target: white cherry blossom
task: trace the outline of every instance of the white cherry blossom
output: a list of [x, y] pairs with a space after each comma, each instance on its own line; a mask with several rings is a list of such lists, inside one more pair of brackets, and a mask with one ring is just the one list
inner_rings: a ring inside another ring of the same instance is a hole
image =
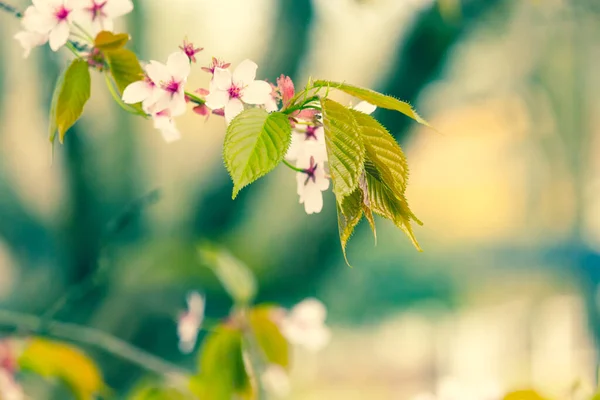
[[156, 114], [151, 117], [153, 117], [154, 127], [160, 131], [165, 141], [169, 143], [179, 140], [181, 137], [181, 135], [175, 124], [174, 120], [168, 112], [163, 111]]
[[146, 74], [142, 80], [134, 82], [127, 86], [123, 92], [122, 97], [123, 101], [128, 104], [134, 104], [141, 103], [144, 110], [149, 113], [156, 102], [156, 100], [161, 94], [161, 89], [148, 75], [148, 66], [156, 61], [152, 61], [144, 67]]
[[288, 396], [291, 390], [290, 380], [287, 373], [283, 367], [275, 364], [270, 364], [261, 375], [261, 381], [266, 391], [275, 397], [282, 398]]
[[329, 328], [325, 326], [326, 309], [322, 302], [314, 298], [308, 298], [294, 306], [291, 310], [280, 322], [280, 327], [282, 333], [290, 343], [301, 346], [311, 351], [315, 352], [321, 350], [329, 343], [331, 335]]
[[77, 1], [76, 20], [92, 27], [95, 34], [101, 31], [113, 31], [114, 27], [114, 23], [113, 19], [123, 16], [131, 12], [134, 7], [131, 0], [73, 0]]
[[[153, 93], [151, 99], [146, 106], [158, 111], [168, 110], [172, 117], [178, 116], [184, 114], [186, 110], [185, 91], [185, 85], [190, 72], [190, 62], [188, 56], [184, 53], [179, 51], [169, 55], [166, 65], [156, 61], [151, 61], [146, 67], [146, 72], [150, 81], [157, 86], [159, 90]], [[137, 90], [143, 89], [138, 85]]]
[[324, 168], [324, 161], [317, 162], [314, 156], [310, 156], [309, 158], [305, 157], [299, 158], [295, 167], [303, 169], [303, 172], [297, 172], [296, 176], [297, 186], [297, 193], [299, 196], [299, 202], [304, 205], [307, 214], [319, 213], [323, 207], [323, 199], [322, 192], [327, 190], [330, 184]]
[[228, 69], [224, 69], [217, 67], [214, 70], [213, 80], [211, 81], [210, 92], [206, 99], [207, 106], [212, 109], [219, 109], [224, 108], [224, 115], [228, 124], [229, 122], [244, 110], [244, 103], [258, 105], [270, 103], [272, 88], [266, 81], [259, 80], [255, 80], [257, 67], [258, 68], [257, 64], [250, 60], [244, 60], [238, 66], [232, 74]]
[[70, 33], [75, 1], [71, 0], [33, 0], [33, 5], [34, 9], [25, 14], [23, 20], [23, 24], [29, 32], [36, 32], [42, 35], [48, 35], [49, 43], [52, 50], [56, 51], [67, 43]]
[[308, 125], [302, 129], [297, 128], [293, 130], [291, 142], [285, 157], [288, 161], [295, 161], [301, 158], [313, 156], [317, 162], [327, 161], [327, 154], [326, 150], [324, 130], [323, 126]]
[[29, 6], [25, 11], [22, 19], [21, 20], [21, 24], [24, 30], [17, 33], [14, 37], [24, 49], [24, 58], [27, 58], [30, 54], [31, 50], [36, 47], [41, 46], [48, 42], [48, 33], [40, 33], [36, 31], [36, 18], [39, 13], [35, 6]]
[[199, 330], [200, 330], [204, 317], [205, 303], [205, 297], [197, 292], [190, 292], [187, 297], [188, 310], [179, 317], [178, 324], [179, 348], [181, 352], [186, 353], [192, 352], [196, 343]]

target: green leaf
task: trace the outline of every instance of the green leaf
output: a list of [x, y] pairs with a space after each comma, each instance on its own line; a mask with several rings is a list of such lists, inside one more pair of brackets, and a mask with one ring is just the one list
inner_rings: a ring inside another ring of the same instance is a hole
[[385, 95], [369, 89], [363, 88], [348, 84], [322, 80], [318, 80], [313, 83], [313, 87], [325, 87], [337, 89], [357, 98], [368, 102], [378, 107], [394, 110], [399, 112], [426, 126], [431, 127], [428, 122], [421, 118], [413, 108], [407, 103], [390, 96]]
[[543, 397], [535, 391], [533, 390], [519, 390], [521, 391], [517, 391], [507, 394], [504, 398], [504, 400], [545, 400], [545, 398]]
[[111, 51], [110, 51], [105, 54], [110, 70], [112, 76], [121, 94], [128, 85], [132, 83], [143, 79], [144, 73], [137, 57], [132, 51], [123, 48]]
[[349, 195], [357, 188], [364, 161], [365, 150], [355, 118], [348, 108], [334, 101], [327, 99], [321, 99], [322, 113], [328, 157], [328, 163], [333, 186], [333, 190], [339, 203], [341, 203], [344, 197]]
[[130, 35], [125, 33], [115, 34], [109, 31], [100, 31], [94, 40], [94, 47], [95, 47], [102, 51], [107, 52], [118, 50], [124, 47], [130, 39]]
[[209, 244], [204, 244], [198, 247], [199, 255], [203, 263], [211, 268], [223, 286], [226, 291], [237, 303], [246, 304], [250, 303], [256, 294], [257, 290], [257, 284], [255, 276], [249, 268], [242, 262], [225, 250], [216, 247]]
[[363, 197], [361, 188], [357, 187], [350, 195], [344, 197], [342, 201], [337, 203], [338, 226], [341, 245], [346, 263], [350, 266], [350, 264], [347, 258], [346, 249], [347, 243], [363, 215], [362, 201]]
[[377, 244], [377, 235], [375, 222], [373, 214], [371, 208], [371, 204], [369, 196], [367, 179], [366, 172], [363, 172], [360, 177], [359, 184], [362, 194], [362, 202], [361, 204], [363, 212], [369, 224], [374, 236], [375, 244]]
[[22, 369], [31, 371], [48, 378], [58, 378], [62, 380], [70, 387], [77, 399], [86, 400], [93, 398], [104, 389], [104, 385], [101, 373], [92, 360], [77, 348], [58, 342], [37, 338], [33, 338], [18, 360], [19, 365]]
[[289, 345], [287, 341], [280, 331], [279, 327], [273, 320], [275, 314], [281, 310], [277, 307], [262, 305], [254, 308], [250, 311], [249, 318], [253, 333], [265, 357], [270, 363], [279, 365], [284, 368], [288, 368], [290, 364], [289, 360], [290, 356]]
[[377, 172], [373, 173], [372, 167], [365, 168], [367, 180], [369, 201], [372, 211], [381, 216], [390, 220], [399, 228], [407, 234], [416, 248], [421, 251], [420, 247], [412, 229], [411, 221], [422, 224], [409, 208], [406, 199], [404, 195], [396, 196], [388, 186], [377, 178]]
[[252, 390], [249, 377], [245, 369], [242, 353], [243, 348], [242, 339], [242, 333], [237, 329], [223, 325], [221, 325], [205, 339], [200, 354], [199, 364], [200, 374], [199, 379], [194, 382], [193, 389], [196, 395], [202, 399], [229, 400], [234, 394], [243, 395], [248, 395]]
[[387, 129], [371, 116], [354, 110], [351, 110], [360, 128], [366, 152], [366, 156], [373, 164], [380, 174], [380, 179], [390, 187], [397, 196], [401, 196], [405, 191], [407, 186], [409, 171], [407, 160], [401, 148]]
[[224, 159], [226, 167], [234, 183], [233, 196], [234, 199], [241, 189], [274, 169], [282, 160], [289, 146], [291, 138], [291, 126], [287, 116], [279, 112], [269, 113], [263, 109], [253, 108], [244, 111], [232, 120], [227, 129], [224, 144]]
[[87, 62], [80, 59], [75, 59], [60, 78], [55, 89], [51, 106], [49, 139], [53, 144], [58, 131], [59, 142], [63, 143], [66, 132], [71, 128], [80, 117], [83, 111], [83, 109], [91, 94], [91, 80]]
[[186, 400], [190, 399], [190, 396], [183, 393], [179, 390], [173, 387], [162, 387], [155, 385], [149, 384], [145, 384], [147, 385], [142, 385], [136, 388], [126, 397], [130, 400]]

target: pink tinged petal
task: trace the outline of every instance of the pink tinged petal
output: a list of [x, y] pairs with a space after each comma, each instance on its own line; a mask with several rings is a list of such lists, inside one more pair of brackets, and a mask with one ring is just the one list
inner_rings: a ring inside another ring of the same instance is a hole
[[216, 90], [211, 90], [211, 92], [207, 95], [205, 99], [206, 101], [206, 105], [213, 110], [223, 108], [229, 101], [229, 95], [228, 91], [215, 89]]
[[187, 107], [184, 93], [179, 93], [181, 94], [176, 94], [172, 97], [170, 102], [169, 107], [168, 107], [173, 117], [183, 115], [186, 111]]
[[377, 107], [365, 101], [361, 101], [353, 107], [354, 110], [367, 114], [371, 114], [375, 111]]
[[185, 81], [190, 73], [190, 62], [188, 57], [185, 53], [181, 52], [175, 52], [169, 56], [167, 63], [167, 68], [170, 75], [178, 81], [181, 82]]
[[232, 85], [232, 77], [230, 71], [223, 69], [219, 68], [215, 68], [213, 79], [211, 82], [211, 88], [213, 84], [214, 87], [220, 90], [228, 90]]
[[123, 101], [128, 104], [135, 104], [143, 101], [151, 97], [153, 93], [153, 87], [145, 81], [137, 81], [127, 86], [124, 91], [122, 97]]
[[109, 17], [113, 18], [120, 17], [129, 13], [133, 10], [134, 6], [131, 0], [109, 0], [104, 7], [103, 10]]
[[168, 70], [167, 66], [163, 64], [156, 61], [151, 61], [146, 67], [146, 72], [151, 81], [158, 85], [165, 82], [169, 81], [171, 77]]
[[271, 86], [267, 82], [258, 80], [260, 81], [253, 81], [244, 89], [241, 97], [244, 102], [248, 104], [264, 104], [268, 102], [271, 98]]
[[169, 143], [176, 141], [180, 139], [181, 135], [171, 118], [164, 116], [166, 117], [155, 117], [154, 122], [155, 128], [160, 130], [163, 137], [166, 142]]
[[228, 103], [225, 106], [225, 111], [224, 109], [226, 122], [228, 125], [235, 117], [241, 113], [244, 109], [243, 103], [238, 99], [230, 99]]
[[[239, 64], [233, 73], [233, 82], [242, 86], [246, 86], [253, 82], [256, 76], [257, 64], [250, 60], [246, 59]], [[269, 85], [269, 93], [272, 91]]]
[[172, 98], [171, 93], [165, 91], [161, 89], [157, 89], [154, 93], [151, 103], [152, 103], [152, 109], [157, 110], [170, 110], [172, 104]]
[[65, 22], [61, 22], [53, 28], [50, 32], [49, 38], [49, 42], [50, 46], [53, 51], [57, 51], [58, 50], [67, 43], [70, 32], [69, 25]]

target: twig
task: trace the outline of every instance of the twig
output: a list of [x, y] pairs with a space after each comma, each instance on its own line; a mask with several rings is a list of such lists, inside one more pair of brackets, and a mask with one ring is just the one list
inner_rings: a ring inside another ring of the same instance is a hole
[[0, 10], [7, 12], [18, 18], [22, 18], [24, 16], [23, 15], [18, 9], [11, 5], [7, 4], [3, 2], [0, 2]]
[[109, 334], [90, 328], [74, 324], [55, 321], [45, 321], [34, 315], [4, 310], [0, 310], [0, 326], [12, 327], [42, 335], [88, 345], [101, 349], [113, 355], [129, 361], [147, 370], [167, 377], [175, 373], [187, 376], [192, 374], [192, 372], [170, 363]]

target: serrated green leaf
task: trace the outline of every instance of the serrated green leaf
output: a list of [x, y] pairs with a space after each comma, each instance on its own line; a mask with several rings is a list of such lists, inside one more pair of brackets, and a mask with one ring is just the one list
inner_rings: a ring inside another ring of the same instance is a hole
[[417, 250], [422, 251], [412, 229], [411, 221], [422, 224], [410, 209], [403, 193], [401, 196], [396, 196], [386, 184], [377, 178], [375, 174], [367, 172], [366, 176], [371, 210], [377, 214], [392, 221], [395, 225], [406, 233], [409, 237]]
[[333, 184], [333, 190], [339, 203], [347, 196], [354, 192], [358, 185], [364, 162], [365, 150], [356, 120], [350, 110], [337, 102], [327, 99], [321, 99], [322, 115], [327, 149], [329, 170]]
[[234, 199], [241, 189], [271, 171], [282, 161], [291, 141], [291, 126], [287, 116], [279, 112], [270, 113], [260, 108], [253, 108], [244, 111], [232, 120], [227, 129], [224, 144], [224, 159], [226, 167], [234, 183], [233, 196]]
[[250, 303], [256, 294], [257, 290], [257, 285], [256, 278], [249, 267], [225, 250], [206, 244], [198, 247], [198, 250], [201, 261], [211, 268], [223, 286], [226, 291], [237, 303], [246, 304]]
[[59, 79], [52, 102], [50, 120], [50, 140], [53, 144], [58, 131], [59, 140], [62, 144], [66, 133], [75, 123], [81, 116], [83, 109], [91, 94], [91, 80], [87, 62], [80, 59], [75, 59], [66, 70], [63, 76]]
[[125, 33], [115, 34], [109, 31], [102, 31], [97, 34], [94, 40], [94, 47], [95, 47], [102, 51], [107, 52], [118, 50], [124, 47], [130, 39], [129, 34]]
[[290, 364], [289, 360], [290, 356], [289, 345], [287, 341], [281, 332], [278, 325], [273, 321], [273, 314], [279, 312], [277, 307], [262, 305], [254, 308], [250, 311], [249, 318], [250, 324], [254, 335], [265, 357], [269, 363], [276, 364], [284, 368], [289, 368]]
[[384, 108], [397, 111], [405, 115], [422, 124], [430, 127], [429, 123], [419, 116], [415, 110], [407, 103], [390, 96], [385, 95], [372, 90], [344, 83], [322, 80], [318, 80], [313, 83], [313, 87], [327, 87], [337, 89], [357, 98], [368, 102], [378, 107]]
[[398, 196], [404, 194], [407, 186], [409, 171], [407, 160], [401, 148], [393, 137], [384, 126], [371, 116], [354, 110], [350, 110], [353, 114], [360, 128], [366, 152], [366, 156], [379, 172], [380, 178]]
[[37, 338], [33, 338], [19, 358], [19, 365], [22, 369], [31, 371], [44, 377], [61, 379], [68, 385], [78, 400], [87, 400], [92, 398], [103, 390], [104, 386], [101, 373], [92, 359], [76, 348], [63, 343]]
[[363, 172], [360, 177], [359, 184], [362, 194], [362, 209], [365, 216], [373, 233], [375, 241], [375, 244], [377, 244], [377, 234], [375, 222], [371, 207], [368, 189], [368, 184], [366, 174], [366, 172]]
[[127, 49], [120, 48], [116, 50], [107, 52], [105, 55], [110, 69], [110, 72], [121, 94], [128, 85], [142, 79], [144, 75], [144, 73], [137, 57], [133, 52]]
[[345, 261], [350, 267], [350, 264], [347, 257], [346, 250], [347, 243], [363, 215], [362, 201], [363, 197], [361, 188], [357, 187], [351, 194], [343, 198], [342, 202], [337, 202], [337, 210], [339, 235]]
[[245, 368], [242, 353], [243, 348], [242, 333], [237, 329], [222, 324], [206, 338], [202, 346], [199, 362], [200, 375], [198, 380], [194, 382], [193, 389], [199, 398], [204, 399], [226, 400], [232, 398], [234, 394], [245, 396], [252, 392], [250, 380]]

